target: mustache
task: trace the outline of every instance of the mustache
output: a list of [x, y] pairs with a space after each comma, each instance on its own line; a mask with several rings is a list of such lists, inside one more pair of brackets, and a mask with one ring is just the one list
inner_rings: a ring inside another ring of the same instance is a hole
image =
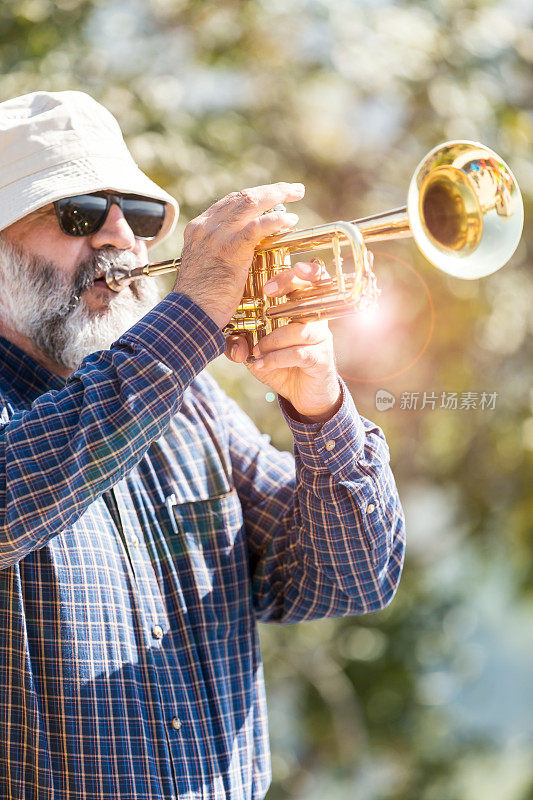
[[131, 268], [142, 265], [141, 260], [131, 252], [118, 249], [110, 246], [99, 250], [91, 257], [81, 262], [78, 266], [74, 275], [71, 293], [67, 302], [61, 306], [58, 312], [60, 316], [65, 316], [75, 309], [80, 302], [83, 292], [92, 286], [95, 280], [110, 269], [120, 266]]

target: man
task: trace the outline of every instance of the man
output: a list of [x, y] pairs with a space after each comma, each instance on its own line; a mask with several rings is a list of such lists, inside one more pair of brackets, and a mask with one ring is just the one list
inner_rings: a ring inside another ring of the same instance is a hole
[[[264, 338], [250, 371], [274, 390], [294, 438], [294, 455], [278, 452], [203, 368], [226, 349], [221, 329], [237, 310], [256, 243], [268, 234], [295, 224], [295, 216], [272, 207], [302, 198], [302, 185], [278, 183], [228, 195], [186, 226], [182, 265], [173, 291], [158, 303], [153, 279], [145, 278], [113, 294], [101, 279], [108, 265], [146, 263], [147, 248], [171, 232], [177, 212], [176, 202], [135, 167], [114, 118], [90, 97], [78, 92], [34, 93], [0, 104], [0, 388], [2, 398], [0, 528], [0, 727], [3, 744], [1, 797], [59, 800], [264, 798], [270, 779], [265, 696], [256, 621], [279, 623], [373, 612], [390, 602], [400, 577], [404, 550], [403, 514], [388, 462], [388, 450], [381, 429], [361, 417], [336, 369], [327, 323], [290, 324]], [[317, 277], [317, 266], [301, 264], [288, 271], [270, 291], [284, 293]], [[245, 358], [237, 343], [234, 359]]]

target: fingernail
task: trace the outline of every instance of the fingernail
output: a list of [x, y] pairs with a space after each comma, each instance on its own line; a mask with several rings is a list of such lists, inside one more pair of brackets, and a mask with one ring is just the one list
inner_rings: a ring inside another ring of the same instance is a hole
[[264, 361], [261, 357], [260, 359], [256, 359], [253, 366], [259, 369], [263, 368], [264, 365]]
[[304, 184], [300, 183], [293, 183], [292, 186], [298, 191], [304, 191], [305, 189], [305, 188]]
[[270, 280], [265, 283], [263, 287], [263, 291], [268, 294], [276, 292], [278, 289], [278, 284], [276, 280]]
[[310, 274], [315, 271], [314, 270], [310, 265], [303, 263], [300, 266], [301, 271], [305, 274]]

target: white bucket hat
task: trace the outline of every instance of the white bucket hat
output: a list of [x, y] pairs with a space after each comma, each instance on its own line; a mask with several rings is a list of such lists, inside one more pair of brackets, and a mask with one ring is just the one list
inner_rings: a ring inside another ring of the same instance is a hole
[[165, 201], [167, 210], [162, 228], [157, 237], [147, 243], [150, 247], [161, 241], [174, 230], [179, 210], [176, 200], [145, 175], [137, 166], [127, 148], [117, 121], [109, 111], [87, 94], [76, 91], [47, 92], [38, 91], [0, 103], [0, 231], [35, 210], [56, 200], [73, 195], [104, 190], [136, 194]]

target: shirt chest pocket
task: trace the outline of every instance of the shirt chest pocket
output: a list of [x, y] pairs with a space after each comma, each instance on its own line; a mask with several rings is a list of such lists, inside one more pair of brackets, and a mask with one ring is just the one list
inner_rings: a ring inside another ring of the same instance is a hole
[[251, 592], [247, 550], [241, 504], [236, 490], [232, 489], [224, 494], [190, 502], [170, 504], [169, 508], [170, 520], [169, 545], [191, 624], [200, 626], [213, 625], [230, 630], [252, 614]]

